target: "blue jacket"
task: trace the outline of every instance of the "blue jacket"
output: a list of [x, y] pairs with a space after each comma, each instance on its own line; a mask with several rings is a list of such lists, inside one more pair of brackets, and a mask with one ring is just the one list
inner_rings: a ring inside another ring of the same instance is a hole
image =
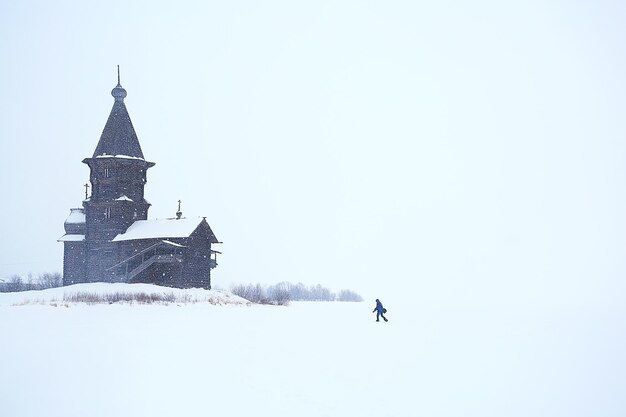
[[376, 306], [374, 310], [372, 311], [374, 312], [378, 311], [380, 315], [381, 314], [383, 313], [383, 307], [382, 303], [378, 300], [376, 300]]

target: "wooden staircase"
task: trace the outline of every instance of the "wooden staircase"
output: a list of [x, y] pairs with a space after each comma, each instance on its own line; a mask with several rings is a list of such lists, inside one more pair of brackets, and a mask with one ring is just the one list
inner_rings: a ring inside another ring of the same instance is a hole
[[117, 269], [124, 272], [117, 274], [124, 277], [124, 281], [129, 282], [153, 265], [159, 263], [171, 263], [182, 262], [183, 256], [181, 252], [182, 247], [174, 246], [170, 243], [164, 242], [159, 242], [126, 259], [107, 269], [107, 271], [111, 271]]

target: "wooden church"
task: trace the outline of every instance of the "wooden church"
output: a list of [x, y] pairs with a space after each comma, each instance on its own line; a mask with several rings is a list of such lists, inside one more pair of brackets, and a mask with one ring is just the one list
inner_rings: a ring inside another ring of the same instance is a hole
[[149, 204], [144, 197], [144, 189], [147, 179], [147, 171], [156, 164], [146, 161], [124, 102], [127, 92], [120, 84], [118, 67], [118, 83], [111, 93], [114, 98], [114, 104], [92, 158], [82, 160], [90, 169], [91, 196], [87, 196], [87, 184], [82, 208], [72, 208], [64, 224], [65, 234], [58, 240], [64, 244], [63, 285], [90, 282], [105, 282], [148, 283], [181, 288], [211, 288], [211, 270], [217, 266], [216, 257], [219, 252], [212, 250], [212, 245], [220, 243], [204, 217], [194, 218], [181, 217], [180, 206], [174, 218], [148, 220]]

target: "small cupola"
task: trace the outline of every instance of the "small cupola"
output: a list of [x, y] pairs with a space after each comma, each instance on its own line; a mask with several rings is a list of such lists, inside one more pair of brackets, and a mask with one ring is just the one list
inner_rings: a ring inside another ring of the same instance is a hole
[[70, 208], [70, 214], [64, 223], [64, 227], [66, 234], [84, 235], [86, 228], [86, 221], [84, 212], [84, 208]]
[[116, 86], [111, 92], [112, 96], [114, 97], [116, 102], [119, 101], [123, 102], [123, 100], [127, 95], [127, 93], [125, 89], [121, 86], [120, 79], [120, 75], [119, 64], [117, 68], [118, 70], [118, 82]]
[[178, 211], [176, 213], [176, 219], [181, 219], [182, 215], [181, 206], [181, 200], [178, 200]]

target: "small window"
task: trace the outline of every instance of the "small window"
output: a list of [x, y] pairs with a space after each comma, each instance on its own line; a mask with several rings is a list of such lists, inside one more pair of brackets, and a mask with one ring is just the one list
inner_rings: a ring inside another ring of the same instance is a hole
[[110, 172], [109, 168], [105, 168], [104, 170], [105, 178], [109, 178], [110, 176]]
[[111, 208], [109, 207], [108, 206], [105, 210], [105, 219], [110, 219], [111, 217]]

